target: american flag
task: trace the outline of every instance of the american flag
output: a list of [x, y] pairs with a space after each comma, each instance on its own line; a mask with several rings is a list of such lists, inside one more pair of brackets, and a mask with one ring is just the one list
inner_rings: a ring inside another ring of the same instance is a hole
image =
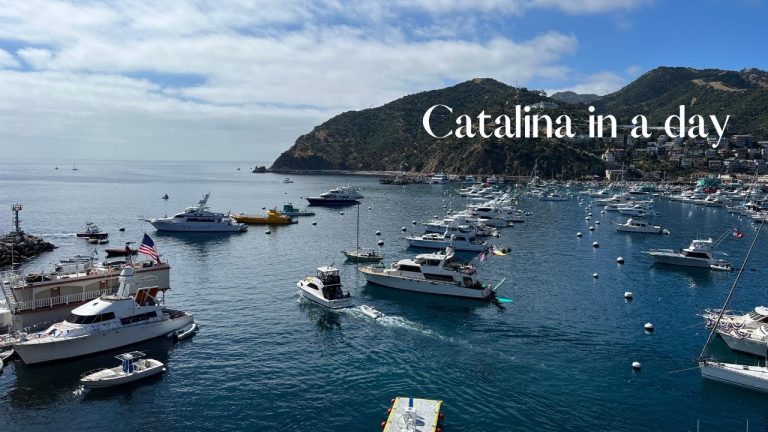
[[744, 236], [744, 234], [737, 229], [739, 228], [734, 227], [733, 232], [733, 236], [739, 239], [743, 238]]
[[141, 244], [138, 250], [139, 253], [147, 255], [159, 262], [160, 261], [159, 257], [159, 253], [155, 247], [153, 240], [145, 233]]

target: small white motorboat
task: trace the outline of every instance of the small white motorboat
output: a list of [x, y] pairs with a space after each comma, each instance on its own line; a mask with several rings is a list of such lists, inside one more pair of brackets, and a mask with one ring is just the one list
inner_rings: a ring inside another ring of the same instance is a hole
[[347, 291], [343, 291], [338, 269], [331, 266], [322, 266], [317, 268], [317, 272], [315, 277], [310, 276], [297, 282], [302, 297], [320, 305], [332, 309], [338, 309], [352, 306], [350, 293]]
[[0, 373], [2, 372], [7, 361], [14, 353], [14, 349], [10, 349], [5, 351], [0, 352]]
[[370, 306], [366, 305], [361, 305], [360, 308], [363, 313], [367, 316], [373, 319], [378, 319], [384, 316], [385, 315], [381, 312]]
[[144, 353], [139, 351], [135, 351], [114, 356], [121, 361], [121, 365], [113, 368], [106, 368], [87, 372], [81, 377], [80, 381], [83, 386], [87, 388], [102, 388], [115, 386], [130, 383], [145, 378], [163, 373], [166, 370], [162, 362], [152, 359], [146, 359]]
[[728, 263], [715, 263], [710, 265], [710, 269], [720, 271], [732, 271], [733, 267]]
[[176, 340], [178, 341], [186, 339], [196, 334], [199, 328], [198, 323], [194, 322], [186, 327], [170, 333], [167, 336], [167, 338]]

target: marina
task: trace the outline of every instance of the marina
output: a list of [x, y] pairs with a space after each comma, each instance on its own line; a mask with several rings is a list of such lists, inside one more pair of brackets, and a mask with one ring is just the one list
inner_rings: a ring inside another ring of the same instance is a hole
[[[750, 241], [756, 229], [751, 217], [730, 212], [725, 208], [654, 197], [655, 224], [670, 230], [669, 236], [629, 235], [616, 232], [613, 224], [627, 221], [618, 211], [602, 213], [594, 198], [577, 193], [589, 185], [555, 186], [566, 201], [542, 201], [506, 183], [495, 187], [502, 192], [510, 188], [526, 221], [482, 238], [495, 248], [480, 261], [480, 251], [456, 251], [461, 266], [474, 261], [476, 280], [497, 290], [508, 302], [476, 300], [395, 289], [367, 281], [362, 270], [371, 264], [346, 263], [340, 251], [356, 244], [356, 209], [313, 207], [315, 216], [298, 224], [274, 226], [270, 237], [256, 231], [235, 235], [154, 231], [136, 215], [175, 214], [181, 203], [194, 202], [208, 189], [216, 199], [216, 209], [280, 207], [287, 201], [298, 202], [313, 192], [350, 184], [365, 195], [360, 213], [360, 245], [379, 243], [385, 265], [445, 253], [445, 249], [413, 250], [403, 237], [422, 235], [426, 227], [417, 221], [441, 221], [485, 201], [460, 196], [458, 182], [401, 186], [380, 184], [376, 178], [292, 175], [293, 184], [283, 184], [284, 175], [263, 174], [258, 178], [227, 163], [167, 168], [174, 175], [161, 183], [142, 179], [151, 168], [127, 162], [121, 169], [130, 176], [113, 176], [81, 161], [78, 176], [107, 177], [122, 188], [121, 213], [97, 209], [87, 212], [117, 245], [140, 241], [147, 228], [167, 268], [167, 305], [193, 315], [202, 330], [182, 343], [173, 342], [192, 331], [189, 322], [148, 341], [64, 361], [29, 365], [16, 353], [0, 376], [0, 413], [15, 425], [24, 424], [41, 430], [54, 422], [72, 421], [71, 410], [77, 408], [80, 422], [103, 427], [119, 418], [104, 412], [119, 399], [128, 411], [147, 413], [127, 420], [129, 428], [199, 428], [212, 423], [267, 430], [281, 428], [304, 430], [354, 429], [375, 430], [384, 419], [390, 397], [412, 394], [441, 403], [442, 430], [501, 430], [513, 423], [528, 430], [601, 430], [608, 424], [621, 431], [693, 429], [700, 420], [703, 429], [742, 429], [746, 418], [755, 429], [764, 426], [762, 394], [702, 379], [699, 371], [668, 373], [695, 366], [691, 361], [704, 343], [706, 324], [699, 315], [719, 306], [736, 273], [656, 263], [646, 251], [687, 247], [693, 239], [716, 238], [728, 230], [728, 235], [716, 248], [717, 256], [740, 262], [749, 243], [731, 233], [735, 226]], [[24, 230], [54, 242], [59, 248], [25, 262], [15, 275], [50, 274], [61, 260], [83, 275], [72, 279], [104, 281], [104, 275], [87, 275], [94, 247], [103, 258], [103, 246], [91, 245], [75, 237], [85, 215], [71, 206], [85, 198], [80, 181], [68, 181], [69, 170], [50, 171], [49, 177], [32, 179], [21, 167], [6, 167], [0, 178], [25, 195], [12, 198], [25, 204]], [[168, 369], [162, 377], [77, 395], [83, 371], [116, 367], [115, 355], [139, 350]], [[303, 297], [296, 283], [325, 265], [335, 268], [350, 306], [333, 310]], [[764, 287], [759, 277], [768, 257], [762, 235], [729, 309], [751, 311], [762, 303]], [[710, 345], [719, 362], [755, 367], [765, 363], [731, 350], [720, 337]], [[114, 187], [109, 183], [87, 190], [96, 200], [108, 202]], [[334, 405], [320, 402], [331, 385], [336, 389]], [[142, 274], [143, 265], [135, 267], [135, 278], [161, 269], [155, 262]], [[716, 408], [734, 398], [740, 401], [725, 415]], [[174, 200], [164, 201], [146, 190], [167, 190]], [[205, 185], [189, 182], [189, 171], [207, 179]], [[270, 407], [252, 415], [249, 407], [269, 401]], [[74, 294], [100, 290], [98, 281], [93, 289], [81, 284]], [[297, 406], [307, 415], [301, 419], [292, 418]], [[119, 271], [109, 283], [110, 291], [117, 288]], [[504, 397], [512, 385], [517, 389], [515, 398]], [[655, 329], [650, 335], [643, 328], [651, 320]], [[52, 296], [35, 292], [35, 301]], [[128, 388], [138, 396], [124, 400]], [[60, 209], [55, 216], [39, 209]], [[599, 359], [600, 371], [589, 366]], [[642, 370], [630, 367], [637, 360]]]

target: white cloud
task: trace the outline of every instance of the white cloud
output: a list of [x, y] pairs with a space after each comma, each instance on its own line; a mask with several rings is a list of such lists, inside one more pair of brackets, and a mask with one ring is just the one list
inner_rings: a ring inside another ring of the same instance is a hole
[[[637, 0], [537, 0], [532, 2], [484, 0], [473, 2], [455, 0], [349, 3], [336, 0], [232, 1], [194, 0], [77, 2], [73, 0], [27, 0], [23, 2], [0, 0], [0, 40], [19, 41], [23, 47], [15, 52], [32, 70], [0, 71], [0, 116], [3, 120], [0, 147], [14, 139], [38, 144], [64, 141], [121, 145], [139, 142], [159, 148], [224, 141], [240, 148], [259, 142], [263, 156], [270, 159], [319, 122], [342, 111], [378, 105], [407, 94], [477, 77], [491, 77], [520, 86], [539, 79], [560, 80], [570, 72], [562, 62], [579, 48], [574, 36], [551, 31], [522, 41], [496, 35], [479, 40], [473, 30], [488, 12], [515, 15], [532, 8], [552, 8], [572, 13], [597, 13], [636, 6]], [[0, 50], [0, 66], [20, 66], [13, 54]], [[427, 15], [413, 22], [399, 19], [403, 9]], [[448, 23], [452, 29], [435, 34], [441, 23]], [[177, 76], [198, 77], [190, 82]], [[458, 11], [466, 15], [447, 16]]]
[[628, 81], [628, 79], [612, 72], [605, 71], [587, 76], [575, 84], [570, 86], [558, 89], [548, 90], [548, 94], [563, 91], [572, 91], [581, 94], [590, 94], [605, 95], [616, 91], [623, 87]]
[[17, 55], [24, 60], [27, 64], [36, 69], [46, 69], [51, 66], [54, 55], [52, 51], [45, 49], [28, 47], [30, 48], [24, 48], [17, 51]]
[[9, 68], [18, 67], [19, 63], [12, 54], [0, 48], [0, 68]]

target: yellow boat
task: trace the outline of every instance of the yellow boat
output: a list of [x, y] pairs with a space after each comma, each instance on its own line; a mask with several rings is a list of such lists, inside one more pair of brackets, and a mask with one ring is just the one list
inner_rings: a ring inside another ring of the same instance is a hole
[[238, 222], [248, 224], [277, 225], [286, 225], [296, 223], [290, 217], [280, 213], [275, 209], [269, 209], [266, 217], [247, 215], [242, 213], [231, 216]]

